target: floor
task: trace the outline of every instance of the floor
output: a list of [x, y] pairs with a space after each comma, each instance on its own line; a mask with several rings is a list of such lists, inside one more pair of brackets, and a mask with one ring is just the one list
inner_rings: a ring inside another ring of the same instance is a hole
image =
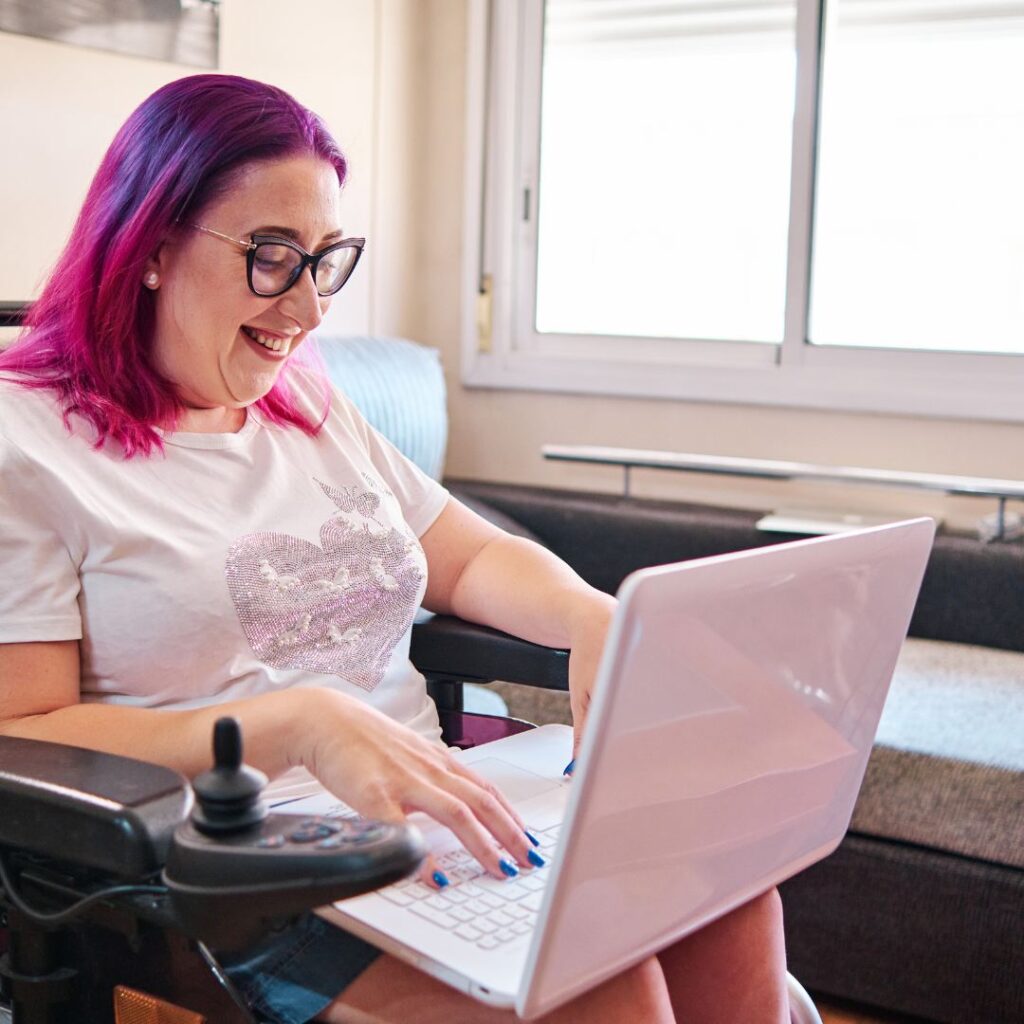
[[926, 1024], [918, 1018], [911, 1018], [901, 1015], [896, 1015], [853, 1006], [836, 1004], [820, 998], [815, 1001], [825, 1024]]

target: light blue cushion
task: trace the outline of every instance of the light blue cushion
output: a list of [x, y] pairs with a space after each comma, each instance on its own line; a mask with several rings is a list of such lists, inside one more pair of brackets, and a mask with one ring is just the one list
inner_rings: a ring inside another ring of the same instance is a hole
[[404, 339], [377, 337], [321, 337], [320, 348], [330, 378], [353, 402], [369, 423], [389, 440], [415, 464], [437, 480], [442, 476], [447, 439], [446, 387], [438, 351]]

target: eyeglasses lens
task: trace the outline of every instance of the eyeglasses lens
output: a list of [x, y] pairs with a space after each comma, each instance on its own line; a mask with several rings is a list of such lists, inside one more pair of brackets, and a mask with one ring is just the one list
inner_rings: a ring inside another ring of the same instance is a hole
[[320, 295], [328, 295], [333, 294], [339, 290], [352, 272], [360, 250], [351, 246], [346, 246], [334, 250], [324, 255], [318, 265], [316, 275], [316, 285]]
[[[299, 252], [286, 245], [271, 243], [260, 243], [253, 252], [252, 265], [252, 286], [257, 294], [269, 296], [280, 294], [292, 285], [302, 270], [302, 258]], [[316, 288], [322, 296], [332, 295], [341, 288], [351, 273], [360, 253], [357, 247], [344, 246], [328, 252], [319, 260], [316, 270]]]
[[257, 293], [263, 295], [274, 295], [283, 291], [295, 280], [301, 268], [301, 256], [297, 251], [285, 245], [264, 243], [257, 246], [253, 253], [252, 266], [252, 286]]

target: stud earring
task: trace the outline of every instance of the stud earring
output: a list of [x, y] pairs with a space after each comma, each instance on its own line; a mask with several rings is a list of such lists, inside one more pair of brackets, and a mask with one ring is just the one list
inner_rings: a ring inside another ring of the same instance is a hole
[[152, 289], [155, 289], [159, 283], [159, 277], [158, 273], [154, 271], [150, 271], [144, 276], [143, 281], [146, 286]]

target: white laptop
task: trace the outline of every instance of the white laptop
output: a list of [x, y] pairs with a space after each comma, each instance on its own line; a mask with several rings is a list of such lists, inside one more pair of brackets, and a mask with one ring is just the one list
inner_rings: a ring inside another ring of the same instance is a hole
[[[834, 850], [847, 829], [898, 654], [907, 630], [934, 535], [932, 519], [918, 520], [642, 570], [626, 578], [596, 681], [596, 691], [573, 779], [562, 776], [573, 745], [569, 727], [547, 726], [466, 751], [463, 759], [503, 787], [536, 837], [547, 865], [502, 882], [486, 876], [446, 829], [415, 816], [452, 884], [440, 893], [413, 880], [321, 910], [330, 920], [484, 1002], [513, 1008], [526, 1019], [538, 1016], [768, 889]], [[289, 805], [292, 812], [331, 813], [332, 799], [327, 794]]]

